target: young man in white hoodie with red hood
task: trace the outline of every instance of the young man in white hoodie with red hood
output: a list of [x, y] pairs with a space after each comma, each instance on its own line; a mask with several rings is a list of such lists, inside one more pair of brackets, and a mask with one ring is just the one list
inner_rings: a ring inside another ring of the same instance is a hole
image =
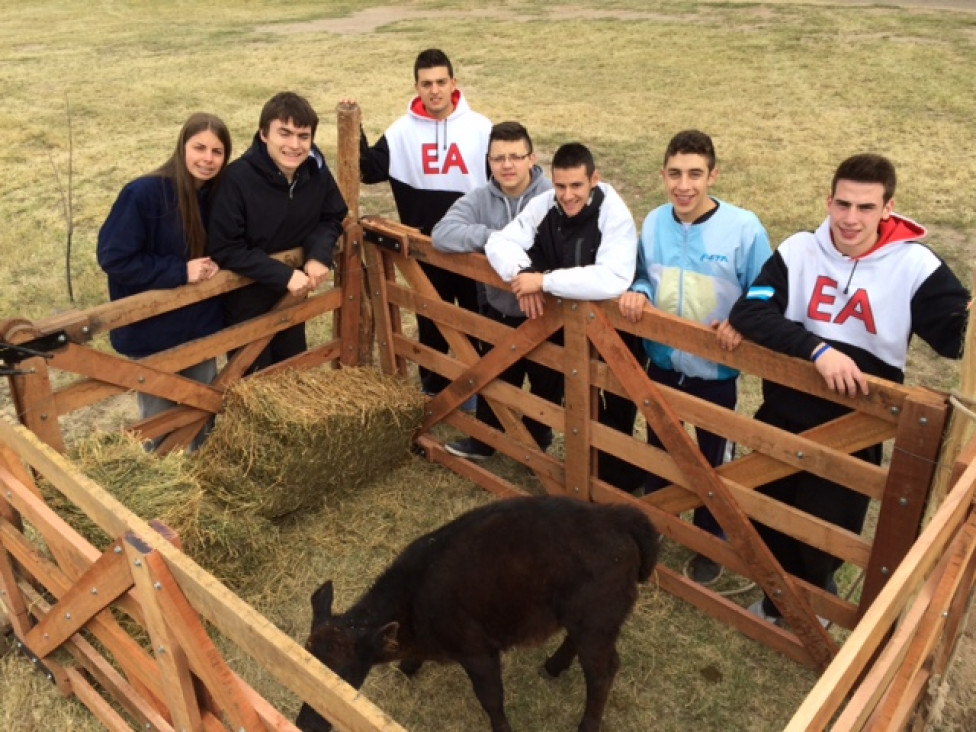
[[[369, 184], [389, 181], [401, 223], [417, 228], [427, 236], [457, 198], [486, 184], [488, 180], [487, 152], [491, 121], [472, 110], [457, 84], [451, 60], [440, 49], [426, 49], [417, 56], [414, 66], [416, 96], [409, 105], [407, 112], [393, 123], [374, 145], [370, 146], [364, 133], [361, 138], [361, 181]], [[473, 311], [479, 310], [476, 282], [461, 275], [426, 264], [421, 265], [442, 299]], [[445, 354], [449, 346], [432, 320], [417, 316], [420, 342]], [[434, 395], [449, 383], [443, 376], [420, 368], [423, 391]]]
[[[960, 358], [971, 296], [946, 264], [921, 242], [926, 228], [893, 212], [896, 175], [892, 162], [877, 154], [859, 154], [845, 160], [836, 170], [827, 202], [828, 217], [815, 232], [799, 232], [780, 244], [746, 294], [734, 305], [728, 319], [733, 329], [755, 342], [788, 355], [811, 360], [829, 388], [849, 397], [869, 391], [865, 373], [902, 383], [910, 338], [917, 334], [943, 357]], [[761, 492], [853, 532], [860, 533], [870, 498], [807, 472], [801, 472], [759, 488]], [[765, 380], [764, 399], [755, 418], [798, 434], [849, 412], [850, 408]], [[785, 570], [819, 587], [836, 592], [834, 573], [841, 564], [839, 559], [758, 523], [760, 533]], [[773, 622], [780, 622], [780, 612], [768, 597], [750, 607], [751, 612]], [[879, 444], [854, 454], [860, 458], [880, 465], [883, 447]]]

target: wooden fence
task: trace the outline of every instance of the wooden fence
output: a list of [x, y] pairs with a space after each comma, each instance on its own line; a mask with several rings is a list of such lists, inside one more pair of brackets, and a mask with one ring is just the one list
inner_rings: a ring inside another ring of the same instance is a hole
[[[796, 661], [824, 671], [820, 682], [797, 712], [790, 729], [859, 729], [879, 722], [925, 722], [927, 684], [944, 673], [972, 593], [974, 574], [976, 443], [969, 441], [956, 464], [948, 496], [922, 533], [922, 520], [949, 410], [946, 394], [870, 379], [871, 395], [846, 401], [852, 413], [797, 436], [650, 381], [619, 336], [622, 331], [661, 342], [837, 402], [811, 365], [746, 343], [731, 353], [719, 350], [711, 330], [648, 308], [637, 326], [620, 318], [615, 304], [546, 299], [545, 315], [514, 329], [440, 300], [418, 262], [444, 267], [491, 285], [502, 285], [482, 255], [441, 255], [416, 231], [376, 217], [347, 220], [339, 285], [301, 301], [287, 297], [269, 314], [147, 359], [131, 361], [92, 347], [93, 338], [110, 330], [246, 284], [227, 272], [210, 283], [152, 293], [42, 321], [12, 320], [0, 326], [1, 340], [45, 351], [17, 362], [9, 383], [21, 426], [0, 422], [0, 610], [24, 647], [65, 693], [74, 693], [111, 729], [129, 728], [117, 709], [153, 729], [293, 729], [287, 721], [239, 679], [205, 638], [204, 619], [266, 667], [283, 684], [347, 730], [400, 728], [178, 551], [178, 540], [164, 526], [149, 527], [65, 462], [62, 417], [132, 389], [176, 399], [180, 406], [131, 426], [147, 438], [171, 433], [163, 449], [185, 445], [220, 408], [224, 391], [239, 379], [275, 332], [304, 321], [332, 319], [332, 336], [277, 368], [356, 363], [373, 353], [364, 335], [373, 331], [380, 368], [406, 375], [418, 364], [449, 377], [451, 384], [430, 401], [416, 443], [428, 457], [501, 496], [519, 495], [521, 489], [481, 466], [449, 454], [432, 429], [446, 422], [530, 468], [547, 493], [639, 506], [668, 538], [761, 585], [781, 609], [790, 629], [763, 622], [736, 603], [663, 566], [658, 568], [659, 586]], [[879, 501], [878, 525], [872, 537], [856, 535], [765, 497], [754, 488], [800, 470], [815, 473]], [[841, 599], [784, 572], [754, 531], [755, 519], [861, 567], [865, 575], [860, 599]], [[117, 540], [100, 553], [71, 530], [42, 500], [33, 481], [40, 474]], [[660, 450], [595, 420], [598, 389], [627, 396], [665, 444]], [[549, 403], [497, 378], [509, 365], [525, 357], [563, 373], [566, 386], [564, 404]], [[624, 493], [596, 477], [601, 451], [665, 477], [673, 485], [642, 499]], [[716, 470], [704, 462], [685, 426], [694, 425], [735, 440], [748, 453]], [[540, 450], [521, 422], [525, 414], [565, 434], [565, 460]], [[213, 385], [202, 385], [176, 375], [185, 366], [237, 349]], [[419, 312], [438, 324], [452, 352], [436, 353], [411, 337], [411, 320]], [[702, 504], [712, 511], [728, 535], [724, 542], [694, 527], [682, 514]], [[487, 399], [503, 426], [498, 431], [459, 411], [472, 393]], [[880, 441], [892, 441], [892, 457], [887, 467], [872, 466], [850, 455]], [[359, 128], [340, 112], [340, 179]], [[113, 616], [113, 607], [142, 625], [152, 642], [145, 648]], [[817, 620], [818, 615], [854, 632], [842, 648]], [[76, 658], [77, 666], [61, 666], [52, 655], [60, 647]], [[480, 357], [469, 336], [493, 346]], [[562, 328], [563, 346], [547, 340]], [[24, 533], [25, 521], [40, 535]]]

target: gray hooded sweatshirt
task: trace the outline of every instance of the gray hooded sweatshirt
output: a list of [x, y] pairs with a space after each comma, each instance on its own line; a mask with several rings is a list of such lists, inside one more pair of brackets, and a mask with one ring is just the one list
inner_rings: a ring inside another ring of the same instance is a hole
[[[489, 236], [495, 231], [504, 228], [522, 211], [526, 203], [537, 195], [551, 189], [551, 182], [544, 176], [542, 168], [537, 165], [532, 168], [532, 180], [521, 196], [513, 197], [505, 194], [494, 179], [458, 199], [432, 230], [432, 243], [437, 250], [449, 253], [483, 252]], [[511, 291], [486, 286], [487, 302], [505, 316], [524, 317], [516, 297]]]

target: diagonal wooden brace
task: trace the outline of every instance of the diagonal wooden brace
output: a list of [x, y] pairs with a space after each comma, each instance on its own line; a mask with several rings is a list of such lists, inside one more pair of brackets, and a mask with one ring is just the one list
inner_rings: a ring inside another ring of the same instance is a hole
[[68, 591], [62, 595], [52, 612], [30, 631], [25, 639], [28, 646], [41, 658], [46, 657], [86, 625], [95, 616], [101, 612], [133, 586], [133, 580], [119, 542], [115, 542], [74, 583]]
[[[439, 295], [416, 260], [399, 257], [397, 263], [404, 278], [417, 294], [430, 299], [441, 301]], [[458, 359], [467, 364], [477, 364], [479, 355], [467, 336], [450, 327], [437, 323], [439, 329]], [[507, 432], [511, 433], [524, 444], [534, 444], [531, 436], [521, 420], [513, 411], [501, 404], [489, 399], [489, 404]], [[440, 396], [445, 397], [443, 402], [434, 404], [433, 410], [444, 414], [457, 407], [479, 388], [457, 378]], [[427, 430], [434, 422], [427, 420], [421, 430]], [[484, 383], [496, 377], [501, 371], [494, 372]], [[553, 324], [550, 333], [555, 331], [559, 324]]]
[[559, 310], [555, 308], [547, 308], [542, 318], [526, 321], [512, 332], [508, 338], [496, 344], [494, 348], [481, 359], [475, 361], [455, 380], [428, 404], [428, 412], [421, 429], [426, 432], [472, 395], [480, 391], [513, 364], [530, 353], [562, 325]]
[[674, 412], [626, 346], [601, 310], [593, 307], [588, 314], [587, 334], [607, 363], [613, 365], [615, 373], [654, 431], [687, 477], [687, 483], [722, 526], [731, 545], [755, 571], [755, 579], [773, 601], [794, 630], [816, 663], [825, 668], [836, 654], [838, 645], [820, 624], [812, 608], [793, 580], [783, 569], [759, 536], [749, 519], [711, 465], [707, 462]]
[[[169, 656], [170, 674], [178, 674], [181, 693], [188, 704], [194, 694], [192, 685], [187, 685], [188, 680], [192, 681], [191, 673], [197, 676], [234, 729], [259, 730], [265, 727], [249, 698], [245, 687], [230, 668], [208, 635], [198, 615], [186, 598], [159, 552], [150, 551], [130, 533], [126, 539], [130, 555], [141, 557], [147, 571], [139, 583], [140, 598], [146, 613], [148, 625], [150, 613], [154, 616], [153, 623], [162, 623], [162, 627], [157, 627], [153, 640], [158, 662], [165, 656]], [[162, 652], [156, 640], [165, 637], [168, 646]], [[170, 682], [175, 681], [177, 677], [170, 675]], [[154, 606], [151, 612], [147, 605]]]

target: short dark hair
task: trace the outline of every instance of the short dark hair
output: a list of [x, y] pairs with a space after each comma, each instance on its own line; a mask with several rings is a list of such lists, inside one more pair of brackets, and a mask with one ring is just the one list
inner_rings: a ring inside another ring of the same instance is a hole
[[895, 167], [886, 157], [877, 154], [865, 153], [852, 156], [843, 161], [838, 167], [833, 177], [831, 188], [831, 196], [835, 195], [838, 180], [847, 180], [863, 183], [881, 183], [884, 189], [883, 201], [886, 205], [893, 197], [896, 189], [897, 179]]
[[414, 73], [415, 83], [419, 78], [419, 70], [444, 66], [448, 68], [449, 77], [453, 79], [454, 77], [453, 65], [447, 55], [439, 49], [433, 48], [421, 51], [418, 55], [415, 61], [414, 68]]
[[707, 160], [708, 170], [714, 170], [716, 163], [716, 156], [714, 146], [710, 137], [705, 133], [695, 129], [690, 129], [679, 132], [672, 137], [666, 149], [664, 156], [664, 164], [665, 168], [669, 159], [677, 154], [696, 154], [704, 156]]
[[584, 166], [588, 178], [592, 177], [596, 167], [592, 152], [584, 145], [577, 142], [563, 144], [557, 149], [552, 159], [552, 168], [562, 170]]
[[494, 125], [491, 129], [488, 142], [489, 150], [492, 142], [497, 141], [515, 142], [523, 140], [527, 143], [529, 154], [533, 151], [532, 141], [527, 130], [521, 123], [514, 121], [505, 121]]
[[277, 93], [267, 102], [262, 109], [259, 121], [259, 128], [262, 133], [267, 134], [273, 121], [288, 122], [289, 120], [298, 127], [310, 127], [313, 139], [317, 128], [318, 117], [308, 100], [294, 92], [286, 91]]

